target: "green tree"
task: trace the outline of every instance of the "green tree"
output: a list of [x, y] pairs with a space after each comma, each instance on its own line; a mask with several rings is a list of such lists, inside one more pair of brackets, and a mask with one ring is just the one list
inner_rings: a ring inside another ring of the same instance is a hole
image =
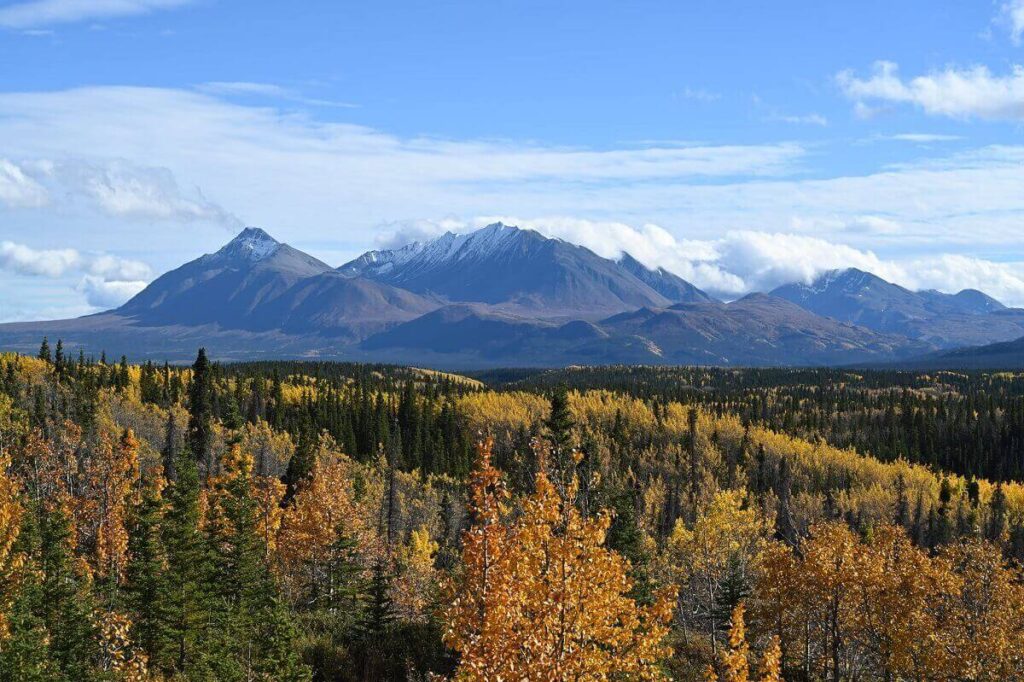
[[188, 440], [191, 452], [198, 462], [204, 464], [206, 476], [210, 475], [212, 467], [213, 419], [213, 387], [211, 367], [204, 348], [201, 348], [193, 365], [193, 375], [189, 390], [189, 409]]

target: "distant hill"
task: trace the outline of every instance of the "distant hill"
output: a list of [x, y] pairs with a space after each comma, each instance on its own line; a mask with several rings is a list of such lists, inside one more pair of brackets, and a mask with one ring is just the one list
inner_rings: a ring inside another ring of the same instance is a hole
[[1015, 340], [934, 353], [906, 361], [908, 367], [920, 369], [946, 368], [953, 369], [1024, 370], [1024, 337]]
[[935, 291], [914, 292], [857, 268], [826, 272], [809, 284], [795, 283], [781, 286], [772, 291], [772, 295], [788, 300], [817, 314], [889, 334], [896, 334], [933, 344], [941, 348], [948, 348], [1014, 339], [1024, 334], [1024, 310], [1010, 309], [984, 293], [974, 290], [964, 290], [956, 294], [946, 294]]
[[223, 247], [162, 275], [119, 309], [77, 319], [0, 325], [0, 347], [33, 353], [44, 335], [91, 353], [185, 361], [202, 345], [217, 359], [323, 358], [465, 368], [607, 364], [805, 365], [880, 364], [930, 357], [947, 348], [1024, 337], [1024, 311], [1007, 308], [981, 292], [912, 292], [860, 270], [832, 271], [810, 284], [792, 284], [724, 304], [664, 268], [651, 269], [626, 253], [614, 261], [567, 242], [499, 223], [465, 234], [450, 234], [397, 249], [368, 252], [337, 269], [270, 236], [260, 228], [247, 228]]

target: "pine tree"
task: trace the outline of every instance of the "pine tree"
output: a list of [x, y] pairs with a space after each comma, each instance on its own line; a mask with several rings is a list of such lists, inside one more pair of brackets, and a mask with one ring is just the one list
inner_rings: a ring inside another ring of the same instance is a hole
[[194, 365], [192, 379], [189, 389], [189, 407], [188, 440], [190, 449], [197, 462], [201, 463], [204, 473], [207, 477], [212, 475], [213, 412], [211, 368], [204, 348], [200, 348]]
[[152, 667], [168, 673], [174, 669], [175, 661], [174, 637], [170, 627], [171, 594], [174, 589], [172, 582], [178, 579], [167, 571], [167, 558], [161, 533], [165, 504], [162, 494], [163, 480], [159, 477], [145, 482], [140, 502], [134, 511], [129, 531], [129, 555], [124, 592], [126, 603], [135, 617], [132, 630], [133, 639], [145, 652]]
[[38, 594], [42, 622], [49, 637], [50, 656], [64, 678], [70, 681], [94, 679], [93, 662], [97, 652], [96, 642], [98, 633], [93, 617], [96, 605], [87, 576], [83, 575], [73, 555], [70, 524], [67, 514], [60, 508], [47, 510], [40, 509], [40, 539], [38, 566], [42, 576]]
[[203, 538], [199, 531], [200, 509], [200, 488], [196, 463], [190, 452], [185, 451], [177, 454], [175, 468], [178, 477], [167, 489], [168, 503], [161, 529], [162, 542], [166, 552], [167, 572], [171, 578], [166, 603], [166, 622], [162, 627], [170, 641], [168, 658], [174, 660], [170, 666], [163, 660], [158, 661], [168, 674], [172, 671], [188, 674], [203, 667], [204, 644], [211, 611], [216, 607], [208, 590], [208, 556]]
[[52, 362], [51, 350], [48, 342], [48, 338], [44, 337], [41, 344], [37, 357], [42, 360], [48, 363]]

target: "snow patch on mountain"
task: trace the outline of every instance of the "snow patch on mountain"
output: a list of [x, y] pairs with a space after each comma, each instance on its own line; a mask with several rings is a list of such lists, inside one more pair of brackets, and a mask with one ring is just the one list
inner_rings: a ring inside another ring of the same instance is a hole
[[254, 263], [266, 259], [277, 252], [281, 244], [262, 229], [254, 227], [247, 227], [230, 242], [223, 247], [214, 255], [224, 258], [240, 258]]

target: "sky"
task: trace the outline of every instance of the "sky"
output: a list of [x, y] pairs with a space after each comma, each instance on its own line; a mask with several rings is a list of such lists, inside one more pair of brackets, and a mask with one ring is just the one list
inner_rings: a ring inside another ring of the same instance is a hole
[[695, 2], [498, 0], [481, 2], [142, 0], [0, 0], [0, 321], [71, 317], [117, 306], [161, 273], [220, 246], [251, 224], [336, 266], [364, 252], [502, 220], [587, 246], [608, 258], [627, 251], [650, 266], [663, 266], [726, 300], [791, 281], [809, 281], [829, 268], [860, 267], [912, 289], [981, 289], [1014, 306], [1024, 304], [1024, 1]]

